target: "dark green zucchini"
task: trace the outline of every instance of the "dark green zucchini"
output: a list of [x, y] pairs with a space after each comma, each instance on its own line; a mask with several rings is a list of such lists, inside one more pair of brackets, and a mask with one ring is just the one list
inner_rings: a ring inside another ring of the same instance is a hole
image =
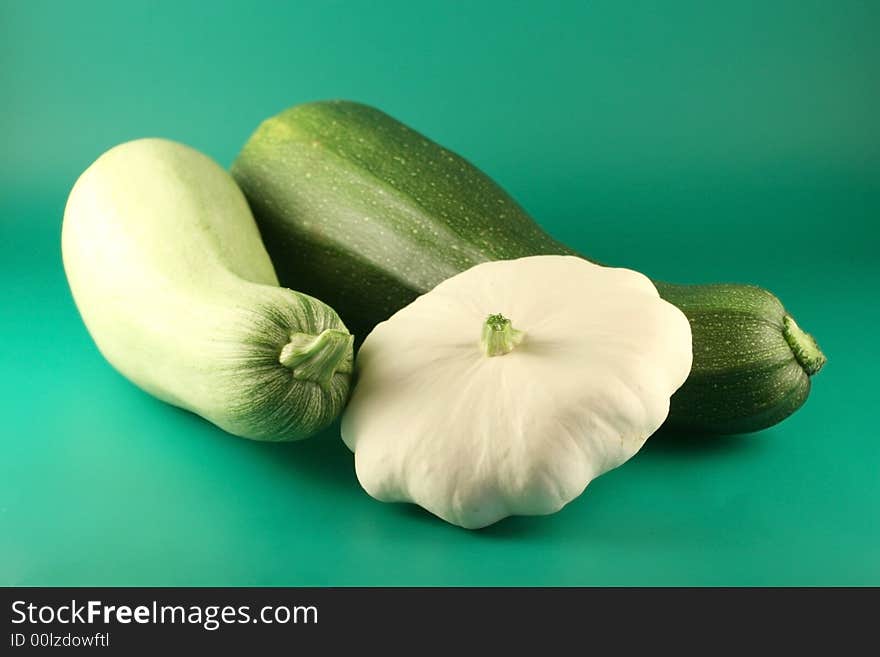
[[[248, 198], [281, 283], [323, 299], [337, 310], [351, 331], [361, 339], [377, 324], [443, 280], [482, 261], [545, 254], [578, 254], [547, 235], [503, 189], [465, 160], [376, 109], [344, 100], [297, 105], [262, 123], [234, 162], [231, 172]], [[688, 315], [693, 331], [694, 363], [689, 379], [673, 398], [668, 424], [711, 433], [735, 433], [759, 430], [779, 422], [802, 405], [810, 390], [810, 378], [826, 361], [813, 339], [796, 326], [776, 297], [759, 287], [736, 285], [675, 285], [657, 282], [661, 295]]]

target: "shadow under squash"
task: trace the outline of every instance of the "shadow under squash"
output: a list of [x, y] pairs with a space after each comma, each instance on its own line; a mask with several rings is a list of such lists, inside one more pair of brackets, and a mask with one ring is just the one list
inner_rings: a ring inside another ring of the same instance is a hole
[[773, 440], [772, 429], [754, 433], [721, 435], [678, 428], [663, 425], [656, 433], [649, 438], [640, 452], [671, 457], [690, 457], [722, 458], [760, 448], [765, 442]]
[[291, 442], [271, 442], [255, 441], [233, 436], [214, 426], [205, 420], [185, 410], [171, 407], [172, 411], [180, 414], [182, 421], [192, 423], [193, 427], [198, 427], [207, 439], [222, 441], [215, 449], [235, 453], [232, 458], [260, 463], [260, 467], [293, 475], [299, 480], [323, 487], [329, 487], [340, 491], [359, 492], [360, 488], [355, 474], [353, 456], [341, 438], [338, 420], [322, 431], [304, 440]]
[[429, 526], [435, 530], [439, 529], [471, 536], [477, 539], [481, 538], [495, 540], [499, 540], [546, 534], [553, 522], [555, 514], [551, 514], [544, 516], [509, 516], [489, 526], [478, 529], [468, 529], [446, 522], [415, 503], [393, 503], [383, 505], [387, 512], [393, 513], [406, 521], [422, 524]]
[[341, 439], [338, 421], [315, 435], [302, 441], [270, 443], [246, 442], [257, 458], [264, 458], [286, 469], [293, 470], [300, 479], [314, 479], [323, 485], [356, 491], [360, 491], [354, 469], [353, 455]]

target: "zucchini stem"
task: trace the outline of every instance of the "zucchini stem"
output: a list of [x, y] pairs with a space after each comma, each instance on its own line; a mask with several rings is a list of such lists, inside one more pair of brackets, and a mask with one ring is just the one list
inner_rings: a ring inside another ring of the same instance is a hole
[[294, 379], [312, 381], [325, 388], [329, 386], [333, 376], [338, 372], [347, 372], [351, 370], [350, 354], [353, 336], [346, 331], [337, 329], [326, 329], [317, 336], [305, 333], [293, 333], [289, 343], [282, 348], [279, 358], [280, 363], [291, 370]]
[[827, 359], [812, 336], [801, 329], [790, 315], [785, 315], [783, 319], [783, 334], [795, 357], [798, 362], [809, 376], [816, 374], [822, 367], [826, 363]]
[[484, 354], [488, 357], [500, 356], [508, 353], [521, 343], [525, 336], [525, 332], [514, 329], [509, 319], [500, 314], [493, 314], [488, 316], [482, 328], [481, 341], [481, 347]]

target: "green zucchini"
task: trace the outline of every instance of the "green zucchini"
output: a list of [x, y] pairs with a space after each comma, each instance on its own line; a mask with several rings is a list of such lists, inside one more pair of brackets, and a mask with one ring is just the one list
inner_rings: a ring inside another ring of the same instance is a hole
[[165, 401], [198, 414], [235, 435], [258, 440], [294, 440], [308, 437], [332, 421], [341, 412], [348, 395], [352, 366], [352, 338], [334, 310], [315, 298], [281, 287], [243, 195], [227, 172], [206, 156], [182, 144], [160, 139], [143, 139], [116, 146], [99, 158], [79, 177], [68, 199], [62, 229], [62, 250], [65, 270], [77, 307], [100, 351], [117, 370], [145, 391]]
[[[335, 306], [360, 340], [377, 324], [443, 280], [482, 261], [548, 254], [578, 254], [546, 234], [504, 190], [464, 159], [376, 109], [344, 100], [297, 105], [262, 123], [236, 158], [231, 171], [248, 199], [282, 283], [292, 281]], [[810, 380], [826, 360], [813, 339], [798, 328], [776, 297], [759, 287], [739, 285], [678, 285], [656, 282], [660, 294], [683, 311], [692, 325], [694, 362], [691, 375], [672, 400], [668, 424], [709, 433], [738, 433], [758, 430], [776, 424], [801, 406], [809, 394]]]

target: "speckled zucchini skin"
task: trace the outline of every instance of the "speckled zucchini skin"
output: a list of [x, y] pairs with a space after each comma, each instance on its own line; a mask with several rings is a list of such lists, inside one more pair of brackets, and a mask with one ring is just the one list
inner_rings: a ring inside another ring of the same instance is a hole
[[[482, 261], [546, 254], [579, 254], [548, 236], [508, 194], [469, 162], [378, 110], [349, 101], [328, 101], [297, 105], [262, 123], [234, 162], [232, 173], [249, 201], [282, 285], [290, 282], [335, 307], [352, 332], [362, 340], [373, 327], [441, 281]], [[802, 405], [810, 390], [810, 377], [825, 361], [810, 337], [800, 331], [794, 338], [807, 341], [799, 351], [808, 355], [801, 363], [792, 348], [783, 306], [774, 295], [758, 287], [738, 285], [675, 285], [657, 282], [659, 293], [687, 314], [693, 333], [694, 365], [689, 379], [673, 398], [668, 424], [709, 433], [735, 433], [759, 430], [781, 421]]]
[[668, 423], [710, 433], [739, 433], [756, 431], [773, 425], [785, 419], [805, 402], [810, 390], [810, 366], [800, 364], [786, 338], [785, 309], [773, 294], [760, 287], [734, 284], [682, 285], [655, 282], [661, 296], [680, 308], [689, 319], [692, 331], [694, 364], [686, 382], [672, 398]]

